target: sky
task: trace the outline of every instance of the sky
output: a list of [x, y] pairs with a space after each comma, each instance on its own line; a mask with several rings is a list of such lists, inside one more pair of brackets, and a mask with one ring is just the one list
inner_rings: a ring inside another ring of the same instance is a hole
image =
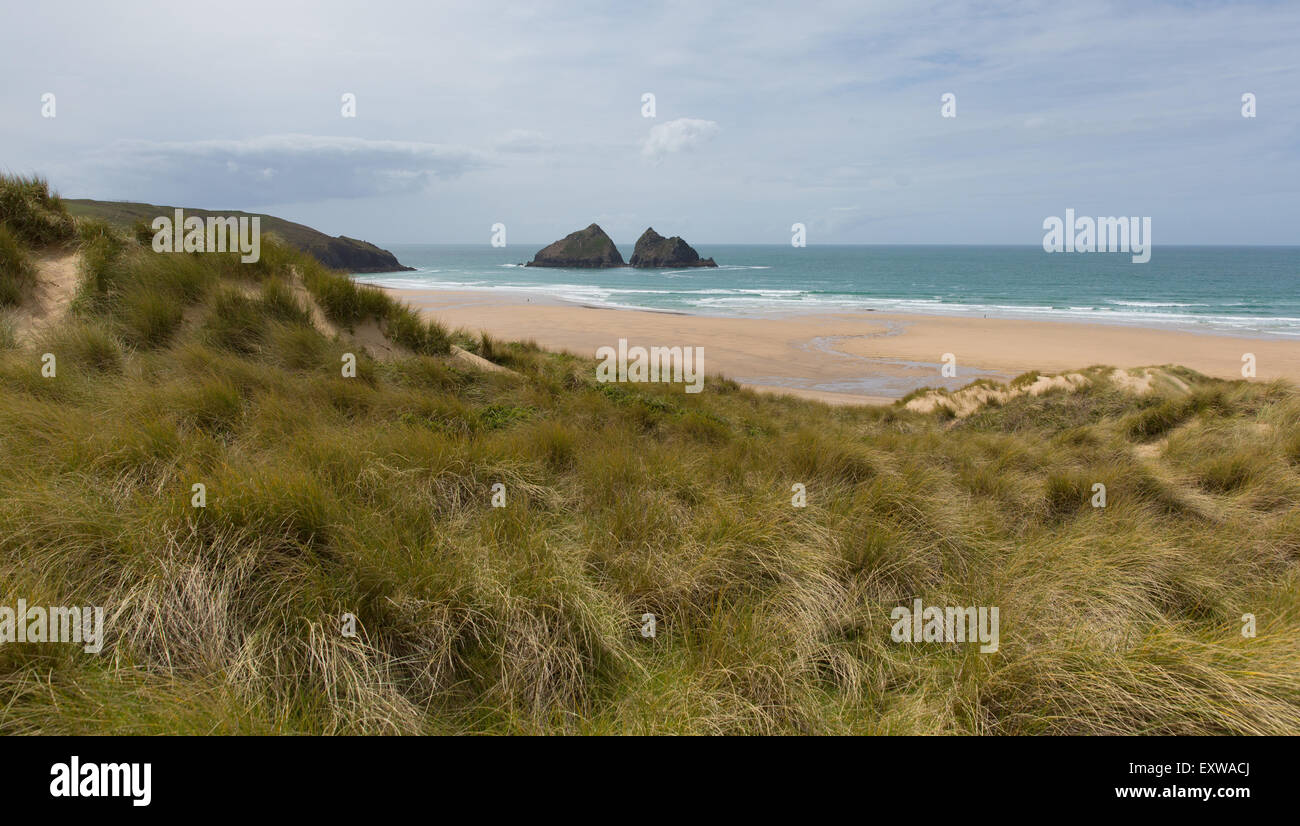
[[[1300, 244], [1300, 3], [1120, 2], [710, 2], [489, 2], [145, 3], [107, 2], [7, 4], [0, 39], [0, 170], [43, 174], [63, 196], [264, 212], [377, 243], [488, 243], [495, 223], [505, 224], [507, 243], [538, 246], [596, 221], [619, 243], [631, 244], [647, 226], [698, 243], [789, 243], [794, 222], [807, 226], [807, 243], [1039, 244], [1049, 215], [1150, 216], [1154, 244]], [[1246, 93], [1255, 95], [1255, 118], [1241, 116]], [[956, 117], [943, 117], [943, 95], [954, 95]], [[355, 95], [355, 117], [345, 117], [343, 95]], [[653, 118], [642, 101], [654, 94]]]

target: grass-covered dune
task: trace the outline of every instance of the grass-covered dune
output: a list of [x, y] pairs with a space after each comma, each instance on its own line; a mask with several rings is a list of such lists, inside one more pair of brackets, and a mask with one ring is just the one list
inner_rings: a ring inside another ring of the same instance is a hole
[[0, 174], [0, 312], [16, 307], [28, 299], [35, 286], [35, 268], [30, 254], [33, 249], [43, 249], [70, 241], [75, 235], [76, 225], [60, 198], [52, 193], [44, 180], [36, 177], [14, 177]]
[[[82, 283], [65, 319], [28, 340], [0, 332], [0, 604], [105, 606], [107, 639], [100, 655], [56, 643], [0, 643], [0, 733], [1275, 733], [1300, 734], [1300, 396], [1291, 384], [1216, 381], [1176, 368], [1141, 394], [1098, 368], [1076, 386], [1015, 394], [956, 418], [951, 409], [841, 408], [754, 394], [716, 377], [696, 396], [675, 385], [597, 385], [592, 361], [449, 332], [283, 246], [268, 242], [255, 266], [226, 255], [160, 254], [93, 221], [47, 239], [6, 206], [3, 230], [25, 262], [53, 242], [79, 245]], [[992, 654], [966, 644], [893, 642], [890, 611], [918, 597], [928, 605], [999, 607], [1000, 647]], [[380, 330], [394, 349], [381, 360], [363, 351], [365, 329]], [[476, 370], [456, 349], [475, 351], [509, 370]], [[640, 635], [644, 613], [657, 615], [657, 636]], [[806, 486], [807, 507], [791, 507], [793, 484]], [[341, 634], [342, 614], [357, 616], [357, 637]], [[357, 376], [341, 375], [347, 352], [358, 355]], [[1091, 506], [1096, 482], [1107, 487], [1106, 507]], [[1242, 636], [1243, 613], [1256, 616], [1256, 636]], [[57, 376], [42, 376], [43, 355], [56, 356]], [[194, 484], [205, 485], [206, 507], [193, 508]], [[491, 507], [495, 484], [504, 484], [505, 507]]]

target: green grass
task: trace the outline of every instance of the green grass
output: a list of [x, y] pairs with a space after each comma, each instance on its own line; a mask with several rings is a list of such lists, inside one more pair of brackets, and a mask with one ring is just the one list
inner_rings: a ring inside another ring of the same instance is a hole
[[44, 179], [37, 176], [18, 176], [0, 173], [0, 310], [20, 306], [29, 298], [36, 282], [36, 269], [31, 257], [33, 253], [57, 244], [74, 241], [79, 229], [58, 195], [52, 192]]
[[76, 225], [59, 196], [53, 193], [44, 179], [37, 176], [18, 176], [0, 173], [0, 225], [4, 225], [13, 236], [28, 246], [41, 247], [73, 239], [76, 232]]
[[16, 306], [22, 304], [30, 293], [35, 281], [35, 269], [26, 250], [6, 226], [0, 224], [0, 308]]
[[451, 334], [435, 322], [425, 320], [409, 307], [392, 299], [389, 295], [379, 288], [359, 284], [348, 278], [344, 278], [312, 261], [300, 260], [297, 265], [302, 272], [305, 285], [330, 320], [349, 329], [369, 321], [380, 323], [387, 337], [399, 345], [417, 353], [431, 355], [448, 354], [451, 346]]
[[[98, 657], [64, 645], [0, 644], [0, 733], [468, 733], [1300, 734], [1300, 394], [1292, 385], [1217, 381], [1181, 372], [1193, 392], [1138, 398], [1103, 379], [1078, 392], [1017, 397], [963, 419], [891, 408], [841, 408], [755, 394], [713, 376], [697, 396], [676, 386], [595, 384], [595, 362], [484, 337], [464, 344], [517, 374], [470, 371], [444, 353], [454, 334], [422, 323], [403, 306], [285, 249], [249, 268], [226, 256], [156, 255], [132, 238], [103, 233], [82, 239], [84, 287], [71, 317], [39, 340], [0, 350], [0, 604], [105, 605], [108, 641]], [[926, 604], [999, 606], [1002, 644], [994, 655], [958, 645], [892, 642], [889, 612], [919, 596]], [[339, 359], [358, 345], [320, 334], [292, 283], [295, 272], [332, 321], [345, 329], [374, 322], [412, 353], [383, 363], [359, 354], [357, 378], [342, 377]], [[640, 637], [640, 616], [657, 614], [657, 638]], [[40, 376], [42, 353], [57, 355], [57, 378]], [[1259, 636], [1241, 637], [1241, 614], [1257, 616]], [[339, 633], [343, 613], [357, 616], [359, 637]], [[1093, 483], [1107, 485], [1107, 507], [1091, 507]], [[193, 484], [206, 486], [207, 508], [191, 508]], [[806, 486], [807, 507], [791, 506], [793, 484]], [[506, 508], [491, 507], [494, 484], [504, 484]]]
[[[269, 215], [236, 211], [218, 211], [184, 207], [186, 217], [258, 217], [263, 232], [277, 236], [292, 249], [306, 253], [326, 266], [361, 272], [384, 271], [401, 268], [395, 258], [389, 253], [367, 242], [342, 236], [330, 237], [312, 228]], [[172, 217], [176, 207], [141, 203], [67, 199], [61, 203], [64, 209], [80, 221], [89, 220], [111, 226], [115, 231], [128, 235], [144, 246], [150, 246], [154, 233], [150, 223], [159, 216]]]

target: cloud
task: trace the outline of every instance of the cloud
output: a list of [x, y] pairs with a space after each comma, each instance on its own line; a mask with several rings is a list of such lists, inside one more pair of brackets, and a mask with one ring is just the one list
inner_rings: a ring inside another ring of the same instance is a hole
[[[1101, 214], [1160, 213], [1165, 242], [1291, 242], [1300, 167], [1295, 112], [1300, 111], [1300, 72], [1293, 57], [1300, 3], [1114, 3], [1050, 5], [1044, 0], [813, 2], [813, 13], [792, 15], [778, 3], [558, 4], [553, 0], [484, 10], [482, 0], [395, 0], [396, 12], [359, 32], [348, 3], [328, 0], [304, 16], [285, 5], [232, 1], [255, 12], [261, 27], [241, 28], [242, 14], [214, 18], [193, 4], [171, 4], [174, 29], [163, 39], [143, 4], [89, 4], [72, 16], [50, 3], [9, 4], [7, 30], [55, 33], [5, 44], [0, 123], [0, 158], [10, 169], [43, 172], [66, 194], [276, 212], [387, 240], [478, 241], [492, 222], [509, 219], [512, 239], [546, 240], [561, 226], [590, 224], [593, 209], [678, 215], [699, 225], [702, 240], [766, 241], [769, 228], [814, 220], [833, 205], [860, 204], [871, 220], [824, 241], [1023, 243], [1022, 225], [1069, 193], [1074, 206], [1095, 202]], [[33, 96], [48, 90], [58, 94], [58, 118], [42, 119]], [[339, 92], [358, 93], [360, 117], [340, 121]], [[256, 138], [286, 132], [393, 139], [397, 143], [331, 138]], [[1242, 119], [1239, 96], [1248, 90], [1259, 96], [1259, 118]], [[659, 118], [642, 119], [640, 95], [656, 91]], [[939, 116], [944, 91], [959, 97], [958, 118]], [[105, 77], [118, 89], [148, 89], [149, 95], [105, 94]], [[52, 44], [64, 59], [54, 74], [43, 56]], [[664, 49], [628, 49], [626, 32]], [[126, 138], [195, 143], [114, 145]], [[429, 50], [428, 31], [456, 31]], [[726, 130], [670, 120], [706, 117]], [[285, 29], [298, 35], [277, 41], [265, 32]], [[935, 30], [940, 16], [958, 41]], [[242, 59], [222, 62], [234, 43]]]
[[506, 133], [493, 144], [493, 148], [500, 152], [515, 154], [530, 154], [546, 151], [554, 148], [554, 144], [544, 134], [535, 131], [520, 129], [513, 129]]
[[669, 154], [692, 149], [708, 141], [721, 130], [715, 121], [687, 118], [681, 118], [652, 127], [642, 147], [642, 155], [658, 160]]
[[280, 134], [241, 140], [206, 140], [183, 142], [119, 141], [98, 152], [94, 162], [117, 191], [130, 191], [135, 198], [221, 204], [232, 199], [247, 204], [276, 204], [335, 198], [346, 199], [415, 192], [429, 188], [436, 180], [454, 178], [466, 172], [488, 166], [488, 162], [474, 150], [431, 143], [293, 134]]

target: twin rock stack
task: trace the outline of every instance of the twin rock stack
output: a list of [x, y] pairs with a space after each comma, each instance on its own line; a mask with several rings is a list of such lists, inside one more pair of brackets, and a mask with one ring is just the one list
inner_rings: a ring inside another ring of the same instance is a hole
[[[586, 228], [572, 233], [538, 251], [528, 266], [566, 268], [607, 268], [627, 266], [613, 241], [597, 224], [593, 223]], [[649, 227], [637, 241], [630, 263], [633, 268], [668, 268], [717, 267], [712, 258], [701, 259], [697, 252], [679, 236], [665, 238]]]

